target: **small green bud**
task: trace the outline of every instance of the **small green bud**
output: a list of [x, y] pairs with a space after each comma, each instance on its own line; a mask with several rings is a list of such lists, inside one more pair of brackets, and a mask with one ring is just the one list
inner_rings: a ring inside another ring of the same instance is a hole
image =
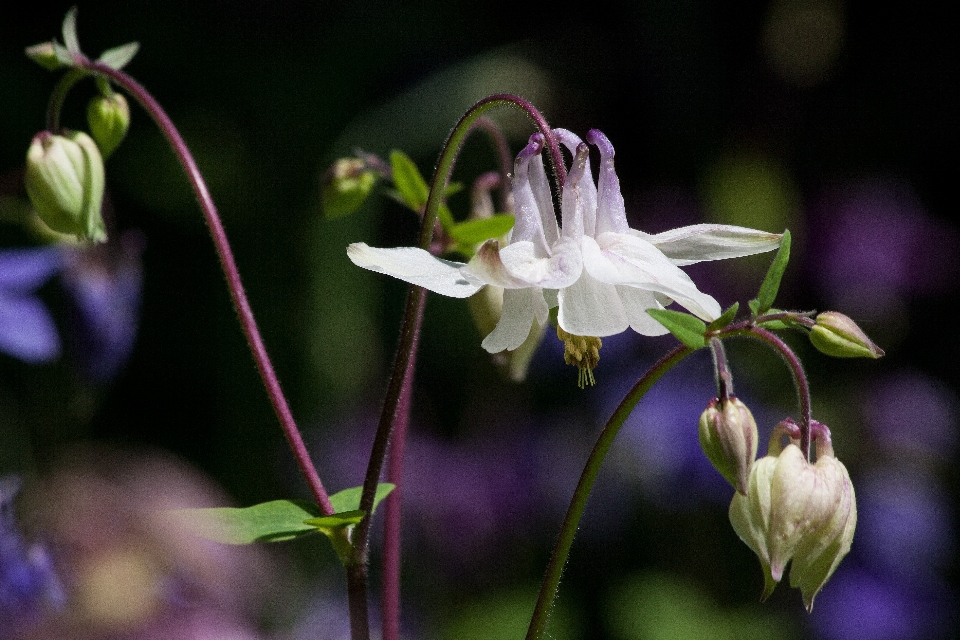
[[841, 313], [828, 311], [819, 314], [816, 318], [816, 325], [811, 329], [810, 336], [811, 343], [822, 353], [835, 357], [866, 357], [875, 359], [884, 355], [884, 351], [874, 344], [852, 319]]
[[99, 146], [104, 159], [108, 158], [119, 145], [125, 136], [130, 125], [130, 112], [128, 102], [122, 94], [115, 92], [108, 96], [98, 95], [91, 99], [87, 108], [87, 119], [91, 134]]
[[712, 464], [731, 484], [740, 494], [747, 495], [751, 470], [757, 451], [758, 433], [755, 421], [747, 406], [735, 397], [723, 400], [714, 399], [700, 417], [699, 426], [699, 441], [704, 452]]
[[341, 158], [329, 169], [324, 177], [322, 188], [322, 204], [325, 215], [329, 218], [335, 218], [347, 215], [359, 209], [372, 191], [377, 179], [377, 173], [368, 167], [364, 161], [356, 158]]
[[57, 52], [53, 42], [45, 42], [25, 48], [25, 52], [27, 57], [46, 69], [52, 71], [65, 66]]
[[54, 231], [70, 234], [96, 242], [102, 242], [107, 239], [101, 212], [101, 207], [104, 190], [105, 175], [102, 157], [96, 144], [87, 134], [77, 131], [56, 135], [45, 131], [35, 135], [28, 151], [25, 176], [25, 186], [32, 204], [41, 220]]

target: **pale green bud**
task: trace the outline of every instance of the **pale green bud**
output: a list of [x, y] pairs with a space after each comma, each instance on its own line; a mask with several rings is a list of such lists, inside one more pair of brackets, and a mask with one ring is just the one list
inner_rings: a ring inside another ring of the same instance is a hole
[[55, 70], [65, 66], [57, 52], [53, 42], [45, 42], [25, 48], [25, 52], [28, 58], [29, 58], [48, 70]]
[[850, 549], [857, 521], [857, 513], [854, 489], [848, 473], [844, 465], [832, 456], [819, 456], [815, 466], [834, 488], [839, 495], [839, 502], [830, 519], [813, 533], [805, 538], [794, 553], [790, 570], [790, 587], [800, 588], [806, 608], [812, 612], [814, 598], [832, 575], [837, 566]]
[[98, 145], [104, 158], [109, 157], [126, 135], [130, 122], [130, 112], [128, 102], [122, 94], [113, 92], [110, 96], [98, 95], [90, 100], [87, 110], [87, 119], [91, 134]]
[[755, 421], [747, 406], [735, 397], [724, 400], [713, 399], [700, 417], [699, 424], [699, 439], [702, 449], [715, 468], [728, 480], [739, 493], [746, 495], [752, 466], [757, 452], [758, 431]]
[[354, 212], [362, 206], [374, 187], [378, 176], [364, 161], [356, 158], [342, 158], [334, 163], [324, 177], [322, 188], [322, 205], [325, 215], [329, 218], [335, 218], [347, 215]]
[[816, 325], [811, 329], [810, 336], [811, 343], [822, 353], [835, 357], [866, 357], [875, 359], [884, 355], [884, 351], [874, 344], [852, 319], [841, 313], [828, 311], [818, 314], [816, 318]]
[[808, 462], [798, 446], [791, 443], [775, 455], [769, 455], [753, 463], [747, 495], [735, 494], [729, 510], [730, 521], [737, 535], [757, 554], [763, 569], [765, 582], [763, 598], [768, 597], [782, 577], [788, 562], [792, 562], [790, 573], [790, 586], [800, 589], [807, 609], [812, 610], [814, 599], [850, 548], [857, 520], [854, 490], [846, 469], [833, 455], [831, 445], [819, 446], [816, 464]]
[[102, 157], [96, 144], [87, 134], [77, 131], [57, 135], [44, 131], [35, 136], [28, 151], [25, 176], [25, 186], [32, 204], [41, 220], [54, 231], [75, 235], [80, 238], [100, 242], [107, 240], [101, 212], [105, 175]]

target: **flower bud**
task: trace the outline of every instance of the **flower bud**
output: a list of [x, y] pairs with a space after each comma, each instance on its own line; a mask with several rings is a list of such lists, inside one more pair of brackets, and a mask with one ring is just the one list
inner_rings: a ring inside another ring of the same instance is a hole
[[377, 180], [377, 173], [369, 168], [363, 160], [356, 158], [343, 158], [336, 161], [324, 177], [322, 188], [322, 204], [325, 215], [329, 218], [336, 218], [350, 214], [360, 208], [372, 190]]
[[91, 134], [96, 141], [104, 158], [108, 158], [124, 138], [129, 127], [130, 119], [130, 110], [126, 99], [121, 93], [113, 93], [109, 96], [98, 95], [90, 100], [87, 110], [87, 119]]
[[754, 418], [746, 405], [734, 397], [723, 400], [714, 399], [700, 417], [699, 426], [699, 440], [704, 453], [713, 465], [734, 487], [740, 494], [747, 495], [751, 470], [757, 451], [758, 432]]
[[866, 357], [875, 359], [884, 355], [883, 350], [873, 343], [852, 319], [841, 313], [828, 311], [819, 314], [816, 318], [816, 325], [811, 329], [810, 336], [811, 343], [822, 353], [835, 357]]
[[46, 69], [52, 71], [65, 66], [57, 53], [54, 43], [51, 41], [37, 44], [26, 48], [25, 53], [27, 57]]
[[54, 231], [71, 234], [97, 242], [106, 241], [106, 236], [101, 211], [105, 177], [102, 157], [95, 142], [83, 132], [67, 132], [63, 135], [56, 135], [45, 131], [35, 135], [28, 151], [25, 178], [25, 186], [31, 201], [41, 220]]
[[790, 586], [800, 588], [806, 608], [811, 611], [814, 599], [850, 548], [856, 524], [856, 508], [853, 487], [845, 467], [828, 451], [819, 454], [815, 465], [808, 462], [798, 446], [790, 444], [778, 454], [766, 456], [753, 464], [747, 495], [735, 494], [729, 510], [730, 521], [736, 533], [758, 556], [764, 572], [765, 583], [763, 598], [768, 597], [782, 577], [787, 564], [792, 561], [790, 572]]

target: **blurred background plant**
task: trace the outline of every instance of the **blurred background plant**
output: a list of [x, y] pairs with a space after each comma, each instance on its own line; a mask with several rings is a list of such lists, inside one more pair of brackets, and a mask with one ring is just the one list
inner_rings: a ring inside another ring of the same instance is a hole
[[[852, 550], [808, 616], [790, 589], [758, 605], [762, 579], [754, 557], [730, 529], [725, 511], [732, 491], [698, 449], [696, 420], [714, 391], [706, 352], [681, 365], [641, 404], [612, 451], [573, 552], [550, 633], [559, 638], [661, 639], [707, 637], [917, 639], [956, 637], [958, 603], [957, 344], [943, 329], [958, 300], [954, 206], [960, 53], [944, 7], [922, 3], [892, 8], [827, 0], [777, 0], [726, 5], [693, 1], [610, 3], [575, 15], [530, 4], [331, 2], [94, 2], [80, 6], [80, 34], [90, 51], [137, 39], [143, 48], [128, 70], [160, 98], [192, 148], [217, 200], [263, 334], [325, 482], [334, 490], [360, 484], [396, 338], [404, 287], [349, 264], [346, 244], [409, 245], [416, 234], [417, 217], [385, 198], [373, 198], [354, 216], [328, 221], [319, 207], [322, 175], [333, 161], [359, 148], [383, 157], [401, 148], [428, 174], [448, 130], [471, 103], [492, 92], [512, 91], [533, 101], [554, 125], [580, 132], [598, 126], [618, 145], [617, 165], [632, 225], [652, 233], [705, 220], [794, 233], [794, 254], [779, 299], [798, 308], [836, 309], [854, 317], [888, 354], [881, 362], [832, 361], [796, 340], [811, 377], [815, 405], [856, 485], [862, 518]], [[230, 589], [215, 580], [185, 596], [156, 586], [186, 584], [166, 541], [141, 532], [147, 471], [153, 496], [176, 494], [167, 504], [207, 504], [172, 478], [202, 473], [241, 505], [305, 492], [250, 360], [196, 204], [175, 159], [143, 112], [134, 106], [129, 136], [107, 163], [107, 201], [120, 234], [97, 254], [40, 248], [22, 186], [24, 154], [43, 119], [52, 78], [24, 57], [22, 48], [55, 35], [69, 2], [0, 9], [0, 266], [13, 251], [38, 251], [33, 274], [0, 273], [0, 471], [24, 479], [16, 519], [2, 523], [3, 546], [46, 549], [68, 603], [32, 630], [75, 637], [162, 636], [183, 606], [198, 614], [191, 637], [346, 638], [342, 579], [332, 553], [298, 541], [262, 550], [287, 576], [279, 589], [265, 572], [240, 572]], [[562, 360], [562, 345], [547, 335], [522, 385], [505, 380], [484, 351], [464, 303], [434, 296], [428, 301], [407, 466], [403, 625], [407, 637], [494, 638], [521, 636], [563, 511], [596, 432], [624, 391], [674, 339], [619, 336], [606, 340], [596, 388], [580, 392]], [[766, 432], [795, 406], [781, 362], [750, 343], [730, 345], [738, 392]], [[687, 269], [724, 306], [754, 294], [769, 256]], [[486, 139], [475, 135], [463, 153], [454, 178], [467, 185], [498, 162]], [[120, 623], [77, 612], [106, 596], [132, 599]], [[92, 87], [83, 85], [67, 101], [63, 124], [80, 129]], [[522, 116], [494, 113], [517, 150], [532, 130]], [[0, 571], [0, 621], [8, 614], [11, 588]], [[461, 220], [470, 208], [468, 189], [449, 200]], [[92, 494], [110, 517], [123, 513], [110, 527], [87, 502]], [[81, 456], [89, 446], [119, 448], [124, 454]], [[109, 584], [110, 594], [89, 596], [89, 584]], [[226, 551], [203, 547], [208, 562]]]

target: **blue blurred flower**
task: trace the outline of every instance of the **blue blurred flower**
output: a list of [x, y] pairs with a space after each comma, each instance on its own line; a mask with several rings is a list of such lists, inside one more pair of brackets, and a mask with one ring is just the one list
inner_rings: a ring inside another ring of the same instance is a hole
[[0, 351], [29, 363], [47, 362], [57, 358], [61, 351], [61, 343], [51, 314], [36, 294], [38, 289], [64, 267], [66, 255], [61, 246], [39, 248], [0, 250]]
[[28, 544], [17, 529], [13, 512], [13, 500], [20, 487], [20, 480], [14, 476], [0, 477], [0, 637], [4, 637], [26, 627], [30, 622], [38, 619], [46, 609], [63, 607], [65, 599], [64, 591], [45, 548], [38, 543]]
[[[27, 363], [35, 364], [56, 360], [65, 348], [82, 374], [91, 381], [100, 383], [109, 381], [126, 361], [132, 349], [137, 331], [142, 278], [140, 258], [143, 247], [143, 237], [137, 232], [126, 232], [114, 243], [84, 246], [56, 245], [39, 248], [8, 249], [0, 252], [0, 350]], [[60, 274], [62, 284], [68, 295], [69, 315], [63, 342], [50, 312], [37, 295], [37, 290], [56, 274]]]

